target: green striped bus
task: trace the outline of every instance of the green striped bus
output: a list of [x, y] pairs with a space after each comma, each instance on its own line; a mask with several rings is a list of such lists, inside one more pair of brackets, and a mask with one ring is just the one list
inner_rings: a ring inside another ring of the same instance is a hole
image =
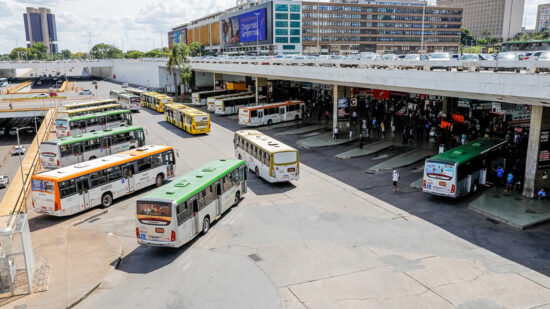
[[43, 141], [40, 146], [40, 156], [43, 167], [53, 169], [87, 161], [143, 146], [145, 143], [145, 135], [142, 127], [134, 126], [125, 126], [78, 135], [65, 137], [55, 140]]
[[247, 190], [246, 164], [243, 160], [221, 159], [209, 163], [159, 188], [136, 201], [136, 235], [138, 243], [152, 246], [179, 247], [191, 240], [201, 232], [204, 234], [208, 232], [211, 222], [219, 219], [232, 205], [237, 205]]
[[68, 118], [58, 118], [55, 122], [57, 138], [79, 134], [81, 134], [123, 126], [132, 124], [132, 118], [131, 111], [127, 110], [115, 110], [111, 111], [89, 114], [81, 116]]

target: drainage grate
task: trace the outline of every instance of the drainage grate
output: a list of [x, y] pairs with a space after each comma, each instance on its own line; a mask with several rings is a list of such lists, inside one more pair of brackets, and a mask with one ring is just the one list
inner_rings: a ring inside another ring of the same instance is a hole
[[255, 254], [250, 254], [252, 255], [247, 256], [251, 259], [256, 262], [258, 262], [262, 260], [262, 259], [259, 255]]

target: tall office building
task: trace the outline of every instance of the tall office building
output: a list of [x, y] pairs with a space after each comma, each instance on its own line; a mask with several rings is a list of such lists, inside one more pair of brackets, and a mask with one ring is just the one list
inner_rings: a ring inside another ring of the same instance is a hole
[[550, 3], [545, 3], [547, 4], [542, 4], [538, 5], [536, 24], [536, 28], [534, 28], [538, 31], [540, 31], [543, 29], [550, 29]]
[[28, 48], [35, 43], [42, 43], [47, 46], [49, 53], [58, 53], [57, 38], [57, 32], [56, 28], [55, 15], [51, 13], [50, 9], [44, 8], [35, 8], [27, 7], [25, 15], [23, 13], [24, 20], [26, 39], [29, 43], [27, 43]]
[[522, 25], [524, 10], [525, 0], [437, 0], [437, 5], [447, 7], [458, 7], [463, 8], [463, 27], [468, 28], [475, 37], [483, 37], [482, 32], [486, 29], [490, 32], [491, 36], [495, 36], [504, 39], [508, 39], [513, 37], [522, 31]]

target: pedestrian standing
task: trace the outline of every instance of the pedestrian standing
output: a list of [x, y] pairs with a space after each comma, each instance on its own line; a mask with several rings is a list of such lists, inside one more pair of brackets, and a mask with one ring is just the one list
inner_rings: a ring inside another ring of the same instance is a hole
[[504, 168], [501, 166], [499, 166], [496, 170], [496, 171], [498, 182], [499, 185], [503, 185]]
[[338, 137], [338, 127], [334, 127], [334, 132], [333, 139], [337, 139]]
[[12, 103], [9, 103], [9, 108], [12, 109]]
[[359, 139], [359, 148], [362, 149], [364, 144], [364, 136], [361, 132]]
[[393, 192], [398, 191], [399, 189], [398, 183], [400, 179], [400, 176], [397, 170], [394, 167], [392, 174], [393, 188]]
[[507, 176], [506, 183], [506, 190], [507, 192], [511, 192], [512, 191], [513, 181], [513, 173], [511, 172], [509, 172]]

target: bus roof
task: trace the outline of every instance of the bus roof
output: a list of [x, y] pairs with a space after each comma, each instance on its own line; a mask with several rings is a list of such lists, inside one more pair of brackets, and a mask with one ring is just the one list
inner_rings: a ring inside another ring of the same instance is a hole
[[255, 98], [255, 95], [253, 94], [249, 95], [247, 95], [231, 97], [226, 98], [222, 99], [221, 100], [225, 102], [228, 101], [238, 100], [243, 99], [251, 98]]
[[119, 110], [115, 110], [102, 112], [89, 114], [75, 117], [68, 118], [67, 120], [72, 121], [77, 121], [95, 118], [98, 117], [108, 115], [114, 115], [126, 113], [131, 113], [131, 110], [120, 109]]
[[138, 126], [125, 126], [121, 127], [117, 127], [112, 129], [108, 129], [84, 134], [65, 137], [59, 139], [46, 141], [42, 142], [42, 144], [56, 144], [61, 146], [94, 139], [105, 136], [129, 132], [139, 130], [144, 128]]
[[234, 93], [220, 95], [209, 97], [209, 99], [213, 99], [214, 100], [226, 98], [233, 97], [243, 96], [247, 95], [251, 95], [253, 93], [246, 91], [242, 91]]
[[550, 39], [546, 39], [548, 40], [530, 40], [514, 41], [510, 41], [502, 42], [503, 45], [516, 44], [536, 43], [550, 43]]
[[121, 105], [117, 103], [113, 103], [111, 104], [105, 104], [96, 106], [79, 108], [77, 109], [72, 109], [68, 111], [67, 111], [63, 113], [72, 114], [78, 113], [84, 111], [91, 111], [105, 108], [116, 107], [120, 107]]
[[130, 98], [134, 97], [138, 97], [138, 98], [140, 97], [136, 95], [131, 93], [123, 92], [118, 95], [121, 97]]
[[175, 110], [189, 108], [188, 106], [181, 103], [171, 103], [164, 105], [165, 110], [166, 109], [170, 109]]
[[143, 147], [96, 159], [80, 163], [34, 175], [32, 178], [47, 180], [51, 180], [62, 181], [85, 175], [93, 172], [132, 161], [158, 153], [173, 149], [171, 146], [149, 145]]
[[234, 133], [246, 139], [262, 149], [267, 152], [270, 153], [287, 152], [292, 151], [297, 152], [296, 149], [281, 142], [270, 137], [259, 131], [255, 130], [239, 130]]
[[137, 201], [175, 201], [179, 204], [196, 194], [222, 177], [230, 171], [245, 164], [245, 162], [241, 160], [229, 159], [221, 159], [219, 160], [212, 161], [193, 171], [155, 190], [141, 198]]
[[117, 102], [113, 99], [104, 99], [106, 100], [101, 100], [86, 102], [82, 102], [72, 103], [64, 105], [66, 107], [73, 107], [84, 106], [92, 104], [102, 104], [115, 103]]
[[190, 107], [186, 106], [186, 108], [182, 109], [181, 112], [185, 114], [186, 114], [193, 116], [209, 116], [209, 114], [200, 110]]
[[503, 139], [491, 138], [480, 138], [473, 141], [449, 150], [430, 158], [429, 161], [441, 161], [445, 162], [462, 164], [492, 149], [503, 145], [507, 143], [507, 141]]
[[305, 102], [303, 101], [295, 100], [293, 101], [289, 101], [274, 103], [258, 105], [253, 106], [249, 107], [243, 107], [242, 109], [254, 110], [272, 107], [278, 107], [293, 104], [300, 104]]

